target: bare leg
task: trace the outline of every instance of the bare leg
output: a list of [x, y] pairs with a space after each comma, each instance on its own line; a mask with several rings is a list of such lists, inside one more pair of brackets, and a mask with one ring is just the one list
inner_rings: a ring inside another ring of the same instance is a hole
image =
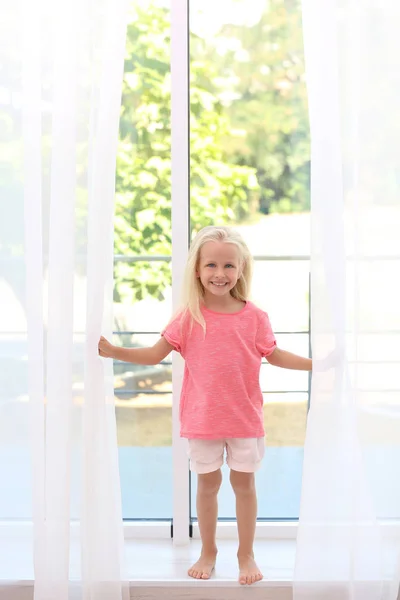
[[192, 577], [198, 579], [209, 579], [214, 568], [217, 554], [216, 537], [216, 533], [218, 510], [217, 496], [222, 480], [221, 470], [219, 469], [211, 473], [198, 475], [197, 506], [197, 513], [202, 545], [201, 555], [198, 561], [189, 569], [188, 574]]
[[261, 580], [263, 576], [258, 567], [254, 559], [253, 545], [255, 535], [257, 512], [257, 502], [254, 473], [245, 473], [231, 470], [230, 480], [236, 497], [236, 511], [239, 542], [238, 554], [239, 570], [239, 583], [243, 585], [249, 585]]

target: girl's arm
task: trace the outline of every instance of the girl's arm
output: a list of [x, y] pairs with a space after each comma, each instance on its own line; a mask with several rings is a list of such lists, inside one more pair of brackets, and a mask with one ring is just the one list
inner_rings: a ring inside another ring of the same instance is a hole
[[114, 346], [103, 337], [101, 337], [98, 346], [99, 355], [103, 357], [116, 359], [125, 362], [134, 363], [144, 365], [155, 365], [161, 362], [174, 348], [162, 336], [156, 344], [151, 347], [143, 348], [126, 348]]
[[303, 357], [297, 355], [281, 349], [280, 348], [276, 348], [271, 355], [267, 356], [267, 361], [272, 365], [283, 368], [296, 370], [311, 371], [312, 369], [312, 359]]

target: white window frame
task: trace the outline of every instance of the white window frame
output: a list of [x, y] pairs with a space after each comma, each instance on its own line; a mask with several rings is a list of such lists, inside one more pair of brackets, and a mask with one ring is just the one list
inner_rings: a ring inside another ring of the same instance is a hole
[[[142, 540], [164, 540], [171, 539], [171, 521], [161, 521], [159, 522], [124, 522], [124, 536], [125, 540], [133, 539]], [[276, 539], [285, 540], [296, 540], [298, 525], [297, 521], [285, 522], [278, 522], [258, 522], [256, 528], [256, 540]], [[237, 539], [237, 529], [235, 521], [224, 522], [218, 522], [217, 529], [217, 538], [221, 540], [233, 540]], [[188, 521], [182, 520], [178, 522], [183, 533], [181, 538], [176, 539], [176, 522], [174, 525], [174, 533], [173, 542], [175, 546], [183, 546], [190, 543], [189, 530], [189, 510], [187, 515]], [[197, 520], [192, 527], [192, 539], [199, 540], [200, 536]], [[185, 473], [188, 474], [187, 468]]]
[[[189, 0], [171, 0], [171, 154], [172, 176], [172, 282], [173, 312], [179, 305], [181, 287], [187, 256], [190, 234], [190, 195], [189, 92]], [[180, 438], [179, 404], [184, 365], [183, 359], [174, 352], [172, 363], [173, 404], [172, 408], [173, 510], [173, 543], [177, 546], [189, 544], [190, 510], [190, 484], [189, 467], [186, 449], [187, 445], [186, 440]], [[156, 521], [123, 521], [124, 539], [141, 539], [146, 540], [171, 539], [171, 519]], [[292, 539], [296, 537], [297, 529], [297, 522], [258, 522], [256, 532], [257, 539]], [[17, 522], [12, 520], [0, 522], [0, 533], [23, 535], [32, 530], [33, 525], [32, 521]], [[235, 539], [237, 535], [236, 521], [218, 523], [216, 536], [220, 539]], [[192, 535], [195, 540], [200, 538], [197, 521], [192, 524]], [[79, 523], [71, 523], [71, 534], [79, 530]]]
[[[189, 182], [190, 156], [189, 133], [189, 0], [171, 0], [171, 148], [172, 200], [172, 287], [173, 311], [177, 310], [179, 306], [181, 288], [188, 250], [189, 240], [190, 199]], [[173, 353], [172, 366], [172, 446], [173, 468], [173, 535], [174, 545], [184, 545], [189, 543], [189, 500], [190, 494], [188, 460], [186, 452], [186, 440], [180, 438], [179, 403], [184, 368], [183, 360], [177, 353]]]

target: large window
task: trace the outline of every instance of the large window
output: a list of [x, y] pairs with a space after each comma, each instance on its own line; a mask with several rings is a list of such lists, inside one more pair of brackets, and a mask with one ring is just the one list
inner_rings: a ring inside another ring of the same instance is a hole
[[[242, 232], [256, 260], [253, 300], [268, 312], [282, 347], [307, 355], [309, 348], [309, 143], [301, 23], [300, 0], [223, 0], [216, 2], [202, 0], [172, 0], [136, 0], [130, 3], [116, 176], [114, 342], [120, 345], [147, 345], [156, 340], [172, 314], [178, 278], [172, 276], [177, 257], [183, 267], [185, 257], [173, 255], [172, 215], [189, 212], [182, 233], [182, 249], [195, 232], [209, 223], [234, 225]], [[187, 506], [187, 518], [195, 519], [195, 478], [190, 478], [184, 456], [177, 469], [174, 451], [178, 446], [174, 415], [171, 356], [163, 364], [151, 367], [114, 363], [117, 424], [124, 519], [168, 521], [178, 514], [173, 499], [183, 490], [182, 506]], [[23, 227], [12, 210], [22, 202], [17, 188], [11, 181], [6, 217], [13, 221], [13, 228], [0, 222], [1, 248], [0, 297], [3, 305], [0, 314], [0, 436], [3, 446], [0, 463], [0, 479], [9, 482], [0, 499], [0, 518], [31, 519], [27, 352], [24, 275], [20, 258], [24, 250], [8, 234], [19, 226], [23, 240]], [[265, 399], [266, 457], [258, 480], [261, 519], [294, 519], [298, 517], [303, 448], [310, 384], [306, 374], [282, 372], [264, 363], [260, 374]], [[79, 436], [83, 372], [74, 382], [73, 436]], [[220, 517], [234, 517], [233, 497], [226, 481], [221, 494]], [[180, 173], [186, 170], [190, 184], [173, 195], [171, 171]], [[174, 43], [186, 51], [171, 52], [171, 15], [177, 8], [182, 21], [175, 29]], [[177, 130], [189, 133], [171, 163], [171, 143]], [[83, 334], [77, 322], [74, 361], [82, 364]], [[180, 99], [183, 109], [171, 126], [171, 108]], [[78, 305], [84, 307], [84, 293], [77, 275], [76, 290]], [[72, 493], [73, 514], [79, 502], [74, 483]]]
[[[233, 225], [242, 232], [255, 258], [253, 300], [269, 313], [280, 346], [306, 356], [309, 351], [309, 144], [300, 1], [226, 0], [219, 2], [190, 0], [189, 52], [175, 71], [187, 62], [190, 72], [188, 95], [190, 124], [190, 235], [209, 223]], [[147, 345], [156, 338], [171, 316], [172, 306], [171, 257], [171, 211], [182, 210], [182, 197], [171, 197], [171, 151], [170, 4], [162, 0], [145, 0], [132, 3], [128, 32], [117, 173], [117, 209], [115, 227], [115, 341], [121, 344]], [[171, 357], [163, 365], [145, 368], [115, 363], [115, 386], [124, 518], [130, 519], [168, 519], [172, 517], [173, 461]], [[298, 518], [304, 437], [309, 397], [308, 374], [279, 371], [264, 363], [261, 370], [261, 383], [265, 401], [266, 457], [258, 477], [259, 511], [261, 519], [294, 519]], [[220, 498], [220, 518], [234, 518], [234, 501], [226, 480]], [[191, 478], [191, 518], [195, 518], [195, 478]], [[186, 169], [184, 161], [172, 168]]]

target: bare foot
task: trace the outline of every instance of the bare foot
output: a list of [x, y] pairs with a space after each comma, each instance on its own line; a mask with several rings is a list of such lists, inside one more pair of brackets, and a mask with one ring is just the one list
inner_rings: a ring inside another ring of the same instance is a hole
[[206, 580], [210, 578], [213, 571], [215, 567], [216, 559], [216, 554], [204, 554], [202, 553], [199, 559], [188, 571], [188, 575], [196, 579], [201, 579]]
[[238, 557], [239, 567], [239, 583], [242, 585], [250, 585], [257, 582], [262, 580], [263, 576], [256, 563], [253, 556], [245, 556], [243, 557]]

